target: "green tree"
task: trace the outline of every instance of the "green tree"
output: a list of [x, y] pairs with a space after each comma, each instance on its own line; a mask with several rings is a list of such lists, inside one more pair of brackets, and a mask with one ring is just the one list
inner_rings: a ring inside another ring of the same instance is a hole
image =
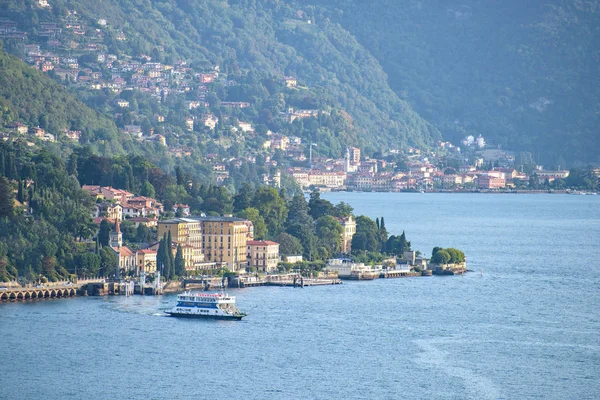
[[453, 248], [448, 248], [444, 250], [450, 255], [450, 263], [462, 263], [465, 261], [465, 257], [463, 252], [457, 249]]
[[334, 206], [333, 213], [332, 215], [339, 218], [345, 218], [350, 216], [353, 215], [353, 211], [354, 211], [353, 207], [349, 204], [342, 201], [343, 202], [341, 202]]
[[285, 232], [281, 232], [281, 233], [277, 235], [274, 239], [274, 241], [280, 244], [279, 251], [281, 255], [297, 255], [302, 254], [303, 249], [299, 239]]
[[70, 175], [77, 177], [78, 175], [78, 154], [76, 153], [72, 153], [69, 157], [67, 167], [67, 173]]
[[356, 218], [357, 228], [352, 240], [352, 253], [371, 252], [376, 252], [380, 251], [380, 244], [378, 238], [378, 229], [375, 221], [365, 216], [360, 216]]
[[309, 215], [315, 220], [323, 216], [328, 215], [332, 215], [334, 211], [334, 207], [332, 203], [327, 200], [321, 199], [319, 190], [315, 190], [311, 192], [309, 202], [308, 201]]
[[167, 264], [166, 262], [167, 267], [165, 271], [165, 277], [169, 280], [173, 278], [174, 274], [174, 259], [171, 233], [172, 232], [168, 231], [165, 246], [166, 258]]
[[238, 217], [250, 220], [253, 224], [254, 233], [254, 237], [258, 240], [262, 240], [267, 238], [267, 227], [263, 218], [259, 212], [256, 208], [249, 207], [238, 213]]
[[451, 256], [446, 250], [442, 249], [438, 251], [437, 251], [435, 255], [431, 258], [431, 262], [438, 265], [447, 264], [451, 261]]
[[284, 199], [280, 195], [276, 189], [271, 187], [261, 187], [254, 194], [252, 203], [252, 207], [256, 208], [264, 219], [267, 226], [268, 234], [271, 237], [275, 236], [282, 230], [288, 214], [288, 209]]
[[240, 212], [252, 206], [253, 200], [253, 193], [252, 189], [248, 183], [244, 183], [238, 194], [234, 198], [233, 203], [233, 207], [235, 212]]
[[148, 227], [141, 223], [137, 226], [136, 233], [136, 241], [140, 243], [145, 243], [151, 240], [152, 236], [152, 232], [151, 231]]
[[140, 194], [146, 197], [155, 198], [156, 195], [154, 186], [148, 181], [147, 181], [143, 183]]
[[98, 236], [98, 238], [100, 245], [105, 246], [109, 246], [111, 227], [107, 220], [103, 219], [100, 224]]
[[327, 215], [319, 218], [316, 222], [316, 234], [318, 241], [318, 247], [321, 249], [319, 253], [324, 255], [324, 258], [328, 258], [341, 251], [341, 249], [343, 228], [339, 222], [332, 216]]
[[100, 251], [100, 273], [102, 276], [109, 277], [115, 275], [119, 266], [117, 256], [115, 252], [112, 248], [108, 247], [103, 247]]
[[12, 217], [14, 210], [14, 200], [11, 188], [8, 181], [4, 176], [0, 176], [0, 217]]
[[56, 258], [52, 256], [45, 256], [42, 260], [42, 273], [48, 280], [53, 282], [57, 281], [59, 277], [56, 271]]
[[178, 244], [177, 247], [176, 255], [174, 260], [175, 268], [175, 275], [181, 277], [185, 276], [186, 272], [185, 267], [185, 261], [183, 257], [183, 253], [182, 248], [180, 244]]
[[381, 253], [386, 251], [386, 246], [388, 239], [388, 234], [383, 217], [382, 216], [379, 222], [379, 228], [377, 232], [377, 239], [380, 245], [380, 249]]

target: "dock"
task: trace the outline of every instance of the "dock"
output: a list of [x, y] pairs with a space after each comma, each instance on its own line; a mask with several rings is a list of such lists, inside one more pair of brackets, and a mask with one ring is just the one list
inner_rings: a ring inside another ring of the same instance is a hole
[[304, 277], [298, 274], [273, 274], [275, 275], [257, 276], [244, 276], [232, 277], [230, 281], [230, 287], [246, 288], [247, 287], [266, 286], [293, 287], [318, 286], [341, 284], [341, 280], [337, 278], [310, 278]]

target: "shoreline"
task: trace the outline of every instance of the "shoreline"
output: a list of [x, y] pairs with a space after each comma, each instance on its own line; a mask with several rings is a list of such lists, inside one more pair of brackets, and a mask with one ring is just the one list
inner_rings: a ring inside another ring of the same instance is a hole
[[[594, 196], [598, 195], [598, 192], [590, 192], [576, 191], [576, 192], [564, 190], [506, 190], [502, 191], [490, 190], [442, 190], [414, 191], [365, 191], [343, 190], [339, 190], [327, 188], [317, 188], [320, 192], [325, 193], [329, 192], [334, 193], [391, 193], [414, 194], [491, 194], [562, 194], [578, 196], [586, 195], [589, 196]], [[310, 191], [303, 191], [306, 193], [310, 193]]]

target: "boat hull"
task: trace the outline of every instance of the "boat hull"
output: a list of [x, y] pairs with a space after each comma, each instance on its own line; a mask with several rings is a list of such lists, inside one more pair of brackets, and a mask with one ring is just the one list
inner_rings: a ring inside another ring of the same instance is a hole
[[187, 318], [207, 319], [226, 320], [241, 320], [246, 314], [228, 315], [209, 315], [203, 314], [181, 313], [167, 311], [169, 312], [165, 312], [170, 316], [174, 317]]

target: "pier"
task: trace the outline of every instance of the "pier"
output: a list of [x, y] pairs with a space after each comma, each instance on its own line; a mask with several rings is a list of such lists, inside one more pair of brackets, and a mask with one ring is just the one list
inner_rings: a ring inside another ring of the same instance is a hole
[[332, 285], [343, 283], [339, 278], [308, 278], [304, 277], [299, 274], [275, 274], [273, 275], [260, 276], [232, 277], [230, 283], [230, 287], [236, 287], [240, 288], [260, 286], [298, 287]]

